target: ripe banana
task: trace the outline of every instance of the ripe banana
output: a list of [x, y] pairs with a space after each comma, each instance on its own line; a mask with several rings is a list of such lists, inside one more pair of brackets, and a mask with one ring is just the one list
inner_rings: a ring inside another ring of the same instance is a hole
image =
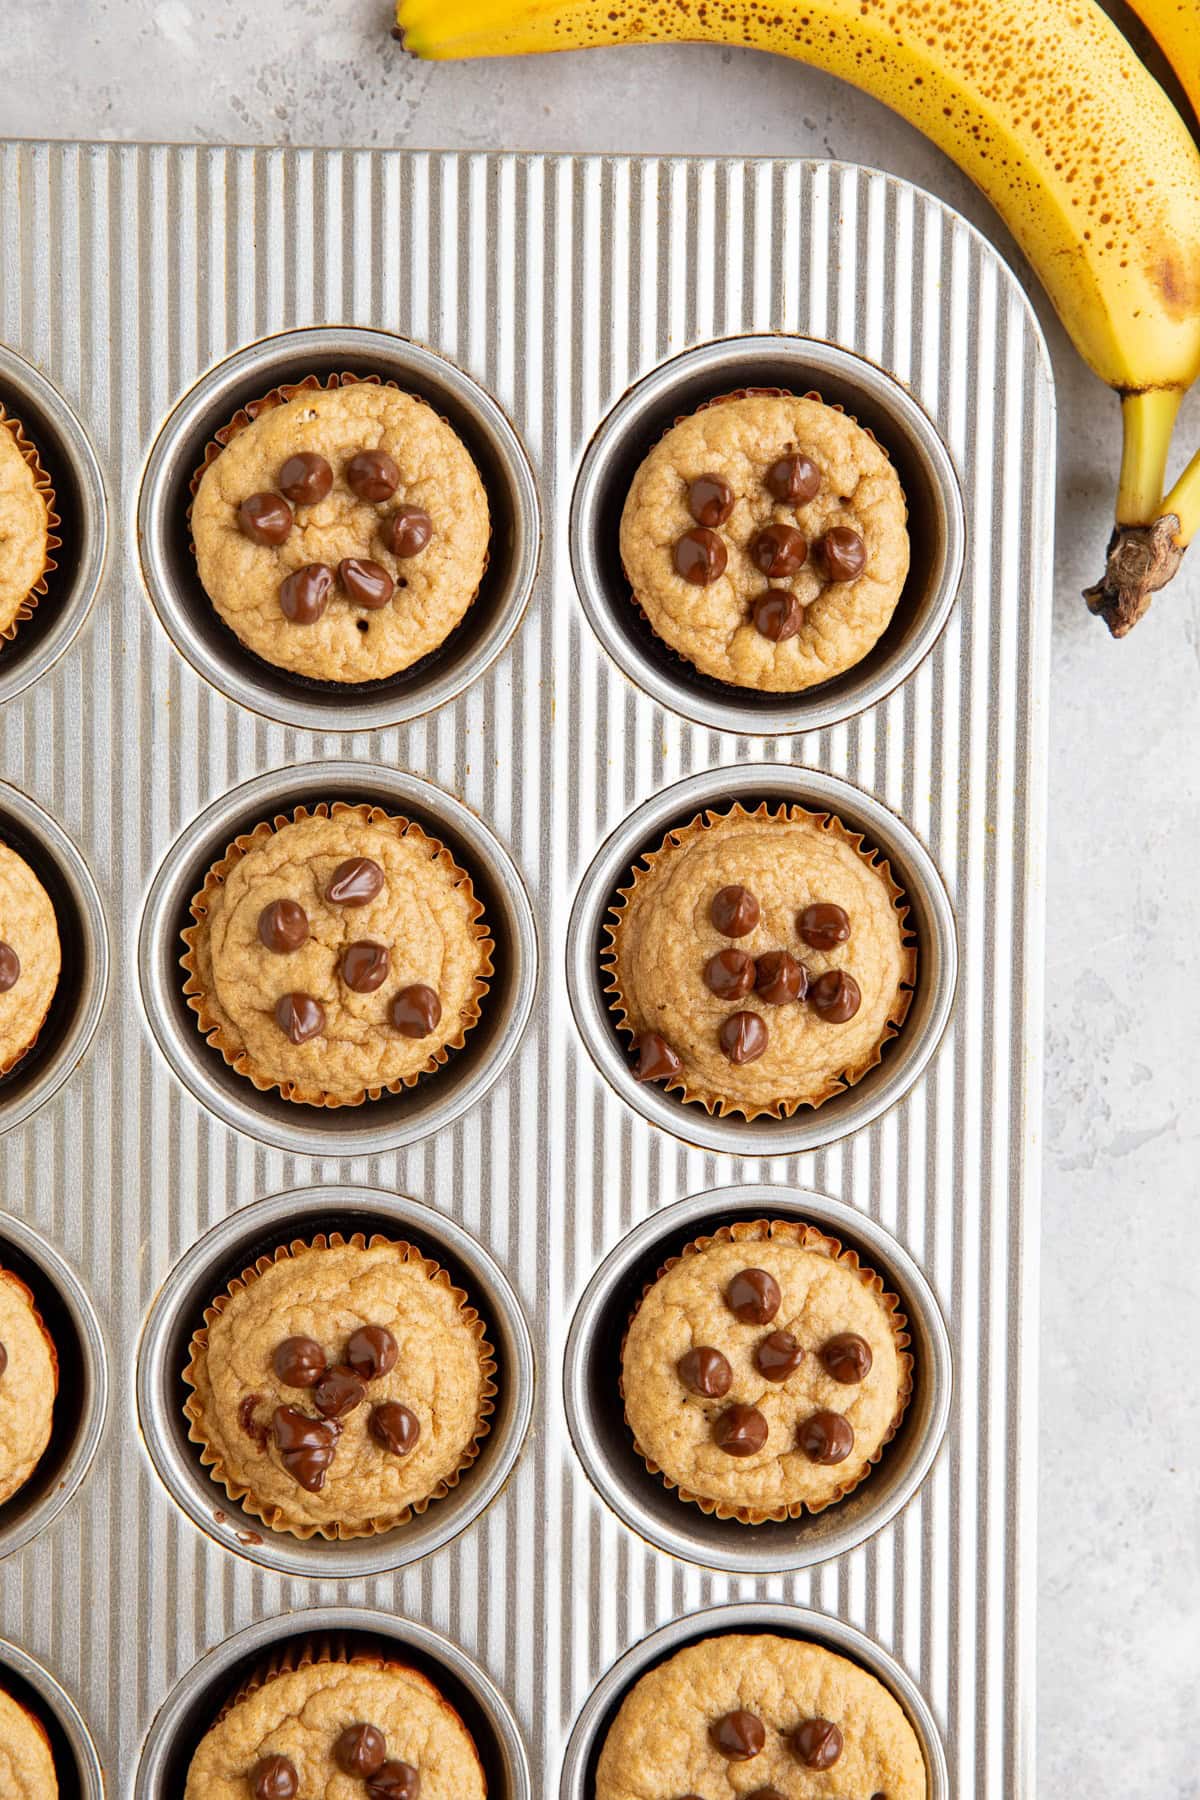
[[1179, 80], [1200, 122], [1200, 0], [1129, 0], [1132, 9], [1151, 32]]
[[[397, 21], [408, 48], [424, 58], [474, 57], [668, 40], [739, 43], [788, 55], [841, 76], [899, 111], [954, 159], [995, 205], [1039, 275], [1076, 346], [1093, 370], [1121, 395], [1124, 443], [1116, 511], [1118, 528], [1151, 526], [1160, 515], [1171, 429], [1182, 393], [1200, 373], [1200, 153], [1172, 104], [1094, 0], [764, 0], [397, 0]], [[1135, 573], [1135, 588], [1106, 586], [1089, 600], [1119, 636], [1142, 614], [1166, 567], [1159, 555]], [[1165, 13], [1181, 0], [1141, 0]], [[1108, 581], [1125, 577], [1110, 556]]]

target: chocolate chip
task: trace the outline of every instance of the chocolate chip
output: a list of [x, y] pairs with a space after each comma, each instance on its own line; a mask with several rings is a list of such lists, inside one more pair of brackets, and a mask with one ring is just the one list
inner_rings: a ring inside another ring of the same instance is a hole
[[778, 1283], [769, 1272], [758, 1268], [748, 1268], [741, 1271], [731, 1279], [725, 1291], [725, 1301], [731, 1312], [742, 1323], [760, 1325], [769, 1323], [778, 1313], [782, 1297]]
[[675, 546], [673, 556], [675, 570], [684, 579], [694, 585], [706, 587], [721, 577], [727, 565], [727, 550], [723, 541], [713, 530], [699, 526], [681, 535]]
[[772, 1787], [767, 1787], [752, 1791], [746, 1800], [786, 1800], [786, 1798], [779, 1790]]
[[781, 1330], [770, 1333], [760, 1342], [755, 1351], [755, 1363], [760, 1373], [769, 1381], [782, 1382], [795, 1372], [804, 1360], [805, 1351], [789, 1331]]
[[717, 1748], [730, 1761], [748, 1761], [761, 1752], [765, 1742], [765, 1728], [757, 1716], [745, 1710], [735, 1710], [716, 1720], [712, 1727], [712, 1735]]
[[725, 1019], [719, 1028], [718, 1039], [722, 1051], [732, 1064], [741, 1065], [758, 1059], [765, 1052], [768, 1042], [767, 1027], [759, 1014], [745, 1010], [739, 1010]]
[[816, 902], [803, 909], [798, 920], [798, 931], [801, 938], [809, 947], [828, 952], [849, 939], [851, 928], [849, 916], [841, 906], [828, 902]]
[[850, 528], [840, 526], [829, 529], [818, 542], [818, 558], [830, 583], [853, 580], [862, 573], [866, 563], [866, 549], [862, 537]]
[[365, 1395], [365, 1384], [352, 1369], [339, 1365], [328, 1370], [315, 1386], [313, 1392], [313, 1402], [318, 1412], [326, 1419], [338, 1419], [345, 1416], [363, 1402]]
[[268, 1424], [256, 1418], [256, 1410], [264, 1396], [256, 1393], [243, 1397], [238, 1406], [237, 1414], [239, 1426], [243, 1433], [261, 1449], [265, 1448], [270, 1434], [270, 1429]]
[[366, 1782], [366, 1792], [370, 1800], [417, 1800], [420, 1787], [420, 1777], [417, 1769], [406, 1762], [394, 1760], [385, 1762]]
[[813, 1414], [801, 1423], [798, 1432], [798, 1440], [800, 1447], [809, 1460], [815, 1463], [828, 1466], [839, 1464], [849, 1456], [854, 1446], [854, 1433], [850, 1422], [842, 1415], [832, 1411], [822, 1410]]
[[356, 856], [345, 860], [336, 867], [326, 891], [326, 900], [333, 904], [354, 907], [366, 905], [378, 895], [384, 884], [384, 871], [378, 863], [368, 857]]
[[681, 1383], [690, 1391], [705, 1398], [722, 1398], [732, 1386], [732, 1370], [726, 1357], [718, 1350], [710, 1346], [698, 1346], [685, 1352], [676, 1365]]
[[395, 1338], [387, 1328], [377, 1325], [366, 1325], [354, 1331], [346, 1342], [345, 1363], [364, 1381], [370, 1381], [390, 1372], [397, 1362], [398, 1348]]
[[712, 474], [705, 474], [692, 481], [688, 491], [688, 507], [693, 518], [703, 527], [715, 528], [725, 523], [731, 514], [734, 506], [734, 497], [732, 489], [722, 477]]
[[765, 485], [774, 498], [782, 503], [798, 504], [807, 502], [814, 498], [821, 486], [821, 476], [818, 467], [806, 454], [798, 453], [777, 460], [768, 469], [765, 478]]
[[363, 450], [355, 454], [346, 465], [345, 478], [348, 485], [358, 497], [372, 503], [380, 503], [390, 498], [400, 483], [400, 471], [394, 460], [384, 452]]
[[0, 1376], [2, 1376], [6, 1369], [8, 1364], [8, 1358], [6, 1346], [0, 1341]]
[[397, 1456], [407, 1455], [417, 1443], [420, 1433], [419, 1420], [409, 1408], [396, 1401], [386, 1401], [375, 1406], [370, 1417], [369, 1428], [372, 1435], [383, 1448]]
[[395, 589], [394, 580], [383, 566], [369, 559], [345, 558], [338, 563], [338, 577], [342, 587], [351, 601], [371, 610], [381, 609], [392, 599]]
[[386, 1759], [386, 1740], [384, 1734], [374, 1725], [367, 1723], [355, 1723], [346, 1727], [335, 1741], [333, 1755], [338, 1768], [350, 1776], [369, 1777], [378, 1771]]
[[19, 978], [21, 971], [21, 963], [16, 951], [9, 943], [0, 940], [0, 993], [10, 991]]
[[716, 1418], [713, 1427], [713, 1438], [718, 1447], [728, 1454], [740, 1458], [757, 1454], [766, 1444], [769, 1427], [763, 1415], [756, 1407], [738, 1403], [729, 1407]]
[[274, 1437], [284, 1468], [306, 1491], [317, 1492], [322, 1488], [340, 1436], [340, 1428], [333, 1422], [313, 1417], [289, 1406], [276, 1408], [273, 1418]]
[[803, 609], [795, 595], [784, 589], [768, 589], [753, 605], [753, 621], [758, 632], [771, 641], [782, 642], [794, 637], [799, 631], [803, 620]]
[[758, 957], [756, 963], [755, 987], [760, 998], [767, 1004], [782, 1005], [804, 998], [808, 985], [808, 973], [806, 967], [785, 951], [771, 951]]
[[321, 1345], [313, 1338], [303, 1335], [287, 1337], [277, 1346], [272, 1356], [272, 1365], [277, 1378], [286, 1385], [302, 1388], [312, 1387], [326, 1374], [327, 1360]]
[[861, 1004], [861, 991], [853, 976], [841, 969], [828, 970], [810, 985], [807, 998], [819, 1016], [831, 1023], [845, 1023], [857, 1013]]
[[314, 624], [324, 613], [333, 584], [333, 571], [327, 564], [311, 563], [303, 566], [285, 578], [279, 587], [279, 603], [281, 612], [290, 622], [302, 625]]
[[295, 505], [312, 505], [325, 498], [332, 488], [333, 474], [329, 462], [321, 455], [310, 452], [301, 452], [287, 459], [279, 471], [278, 485], [282, 493]]
[[433, 535], [432, 519], [425, 510], [419, 507], [401, 506], [391, 515], [385, 526], [385, 538], [394, 555], [401, 559], [409, 559], [418, 555], [429, 543]]
[[850, 1385], [862, 1382], [869, 1373], [873, 1363], [873, 1354], [867, 1341], [855, 1332], [843, 1332], [829, 1339], [820, 1349], [818, 1353], [821, 1362], [830, 1377], [841, 1384]]
[[430, 1034], [439, 1023], [442, 1013], [441, 1001], [435, 990], [426, 984], [416, 983], [401, 989], [392, 1000], [389, 1010], [391, 1024], [403, 1035], [416, 1040]]
[[276, 954], [289, 954], [300, 948], [309, 937], [309, 922], [304, 908], [292, 899], [282, 898], [267, 904], [259, 914], [257, 926], [259, 939], [268, 950]]
[[828, 1770], [839, 1760], [843, 1749], [843, 1736], [838, 1726], [827, 1719], [815, 1718], [801, 1723], [793, 1733], [791, 1743], [799, 1760], [808, 1768], [820, 1771]]
[[749, 890], [739, 884], [730, 884], [718, 890], [710, 905], [710, 919], [715, 929], [726, 936], [741, 937], [753, 930], [759, 919], [760, 909], [758, 900]]
[[681, 1073], [682, 1064], [679, 1057], [661, 1035], [650, 1030], [641, 1034], [637, 1040], [638, 1062], [635, 1071], [635, 1078], [640, 1081], [652, 1081], [670, 1078]]
[[293, 525], [293, 515], [286, 502], [278, 494], [264, 491], [252, 494], [242, 501], [238, 508], [238, 522], [240, 530], [250, 541], [263, 546], [277, 547], [287, 540]]
[[295, 1767], [287, 1757], [280, 1755], [269, 1755], [257, 1762], [251, 1772], [251, 1792], [255, 1800], [292, 1800], [298, 1793], [298, 1777]]
[[325, 1026], [325, 1014], [323, 1006], [312, 996], [302, 992], [293, 992], [282, 995], [275, 1004], [274, 1013], [276, 1024], [294, 1045], [300, 1045], [322, 1032]]
[[797, 528], [783, 524], [771, 524], [758, 533], [750, 545], [750, 557], [756, 567], [771, 580], [790, 577], [802, 567], [808, 555], [807, 539]]
[[342, 954], [340, 965], [341, 978], [347, 987], [358, 993], [372, 992], [382, 985], [390, 969], [390, 956], [387, 947], [367, 940], [359, 940], [348, 945]]
[[755, 984], [755, 963], [753, 958], [736, 948], [725, 948], [709, 958], [704, 969], [704, 980], [710, 991], [720, 999], [738, 999], [752, 990]]

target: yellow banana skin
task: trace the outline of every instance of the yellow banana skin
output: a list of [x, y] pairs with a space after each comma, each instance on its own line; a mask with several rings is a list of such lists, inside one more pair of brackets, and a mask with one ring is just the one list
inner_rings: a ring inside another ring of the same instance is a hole
[[1131, 8], [1151, 32], [1182, 85], [1198, 121], [1200, 123], [1200, 0], [1129, 0]]

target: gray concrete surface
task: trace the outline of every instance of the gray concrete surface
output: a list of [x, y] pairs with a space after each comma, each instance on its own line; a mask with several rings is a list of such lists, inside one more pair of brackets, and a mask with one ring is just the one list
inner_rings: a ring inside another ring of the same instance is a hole
[[[420, 66], [388, 39], [387, 0], [6, 0], [0, 32], [0, 135], [454, 147], [833, 155], [887, 168], [941, 195], [985, 229], [1025, 274], [1050, 337], [1058, 381], [1060, 433], [1057, 576], [1052, 713], [1045, 1178], [1042, 1277], [1039, 1791], [1045, 1800], [1119, 1795], [1124, 1800], [1179, 1800], [1200, 1795], [1200, 1567], [1200, 1319], [1196, 1201], [1200, 1097], [1195, 1071], [1200, 990], [1198, 812], [1200, 808], [1200, 554], [1129, 640], [1115, 645], [1077, 598], [1105, 543], [1117, 457], [1117, 403], [1083, 369], [988, 205], [937, 150], [880, 106], [818, 73], [749, 52], [683, 46], [472, 66]], [[1200, 403], [1186, 409], [1180, 442], [1200, 442]]]

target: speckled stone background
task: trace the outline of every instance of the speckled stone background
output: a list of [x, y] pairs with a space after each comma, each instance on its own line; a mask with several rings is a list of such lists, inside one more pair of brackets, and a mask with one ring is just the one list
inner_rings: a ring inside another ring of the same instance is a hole
[[[1200, 552], [1129, 640], [1115, 645], [1077, 597], [1099, 570], [1118, 459], [1117, 402], [1085, 372], [1031, 280], [1056, 367], [1059, 413], [1058, 547], [1052, 706], [1044, 1228], [1042, 1260], [1039, 1791], [1046, 1799], [1186, 1800], [1200, 1795], [1200, 1281], [1197, 1270], [1200, 1151], [1200, 703]], [[937, 192], [982, 227], [1027, 277], [1012, 244], [983, 199], [936, 149], [874, 102], [811, 70], [753, 53], [685, 46], [478, 65], [419, 65], [388, 37], [388, 8], [378, 0], [9, 0], [0, 10], [0, 135], [442, 147], [825, 155], [881, 166]], [[1200, 396], [1182, 414], [1180, 444], [1200, 442]]]

